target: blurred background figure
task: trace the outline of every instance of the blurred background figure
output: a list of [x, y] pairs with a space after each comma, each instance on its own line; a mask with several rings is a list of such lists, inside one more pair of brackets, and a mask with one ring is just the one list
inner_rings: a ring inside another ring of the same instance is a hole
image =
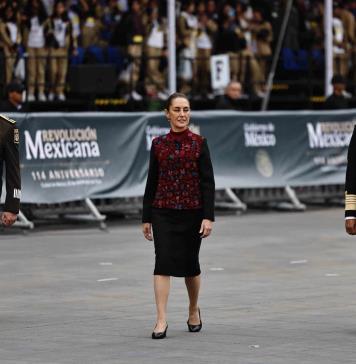
[[165, 100], [168, 96], [166, 89], [166, 73], [162, 66], [165, 59], [165, 52], [167, 40], [166, 39], [166, 25], [162, 18], [160, 17], [158, 4], [155, 0], [150, 2], [147, 12], [148, 14], [148, 19], [146, 25], [146, 33], [147, 35], [145, 45], [145, 56], [147, 56], [146, 65], [145, 80], [146, 94], [148, 89], [151, 89], [150, 93], [156, 95], [158, 99]]
[[1, 103], [0, 106], [0, 112], [17, 112], [24, 111], [23, 104], [23, 94], [24, 88], [20, 83], [13, 81], [7, 85], [5, 90], [6, 92], [6, 100]]
[[27, 87], [27, 93], [28, 91], [27, 100], [30, 102], [36, 99], [35, 94], [36, 88], [38, 92], [38, 101], [47, 101], [45, 93], [45, 74], [47, 61], [48, 51], [45, 43], [44, 24], [47, 18], [47, 14], [42, 2], [39, 0], [29, 0], [25, 8], [23, 17], [24, 29], [24, 42], [28, 56]]
[[103, 27], [101, 34], [102, 39], [105, 44], [109, 44], [110, 42], [111, 36], [114, 30], [115, 30], [116, 24], [120, 22], [123, 16], [123, 12], [117, 0], [107, 0], [106, 4], [103, 9], [102, 14], [101, 20]]
[[215, 35], [218, 29], [217, 23], [213, 18], [209, 18], [206, 9], [205, 1], [199, 1], [197, 8], [198, 31], [196, 39], [196, 60], [195, 64], [196, 68], [196, 72], [195, 93], [198, 93], [201, 97], [205, 98], [209, 96], [211, 91], [210, 86], [210, 59], [215, 41]]
[[68, 17], [64, 1], [58, 0], [55, 5], [53, 15], [49, 18], [45, 24], [46, 43], [49, 50], [50, 76], [50, 91], [48, 95], [48, 100], [52, 102], [55, 98], [60, 101], [65, 101], [66, 98], [64, 93], [68, 64], [69, 51], [78, 47], [72, 35], [72, 25]]
[[240, 38], [237, 33], [236, 30], [235, 12], [231, 5], [225, 3], [220, 14], [219, 21], [218, 30], [216, 36], [216, 44], [215, 48], [214, 53], [219, 54], [229, 54], [230, 72], [230, 78], [233, 80], [237, 80], [239, 76], [239, 52], [241, 49], [241, 45]]
[[216, 104], [216, 109], [225, 110], [238, 110], [242, 107], [241, 106], [240, 102], [243, 97], [242, 92], [242, 86], [240, 82], [236, 81], [231, 81], [227, 86], [225, 89], [224, 95], [218, 97]]
[[104, 28], [101, 20], [102, 12], [102, 8], [98, 0], [81, 0], [79, 8], [79, 14], [81, 21], [81, 45], [85, 48], [92, 46], [99, 46], [103, 45], [101, 42], [101, 32]]
[[351, 96], [350, 94], [346, 92], [346, 82], [343, 76], [341, 75], [334, 75], [331, 82], [333, 87], [333, 93], [326, 99], [325, 104], [325, 109], [346, 109], [349, 107], [349, 103]]
[[334, 45], [333, 49], [334, 59], [334, 73], [347, 77], [349, 70], [350, 57], [352, 48], [354, 43], [355, 35], [355, 21], [354, 17], [351, 12], [344, 8], [343, 3], [338, 1], [334, 1], [333, 8], [333, 41]]
[[130, 96], [133, 100], [139, 101], [143, 99], [142, 90], [139, 86], [140, 75], [142, 63], [142, 59], [145, 36], [145, 25], [144, 20], [147, 20], [143, 16], [143, 10], [139, 1], [133, 0], [131, 3], [131, 10], [125, 13], [121, 23], [120, 30], [121, 34], [124, 38], [124, 44], [126, 47], [126, 52], [130, 58], [129, 73], [129, 80], [131, 93]]
[[254, 8], [253, 11], [253, 18], [250, 26], [252, 37], [252, 49], [257, 59], [261, 72], [264, 83], [265, 81], [269, 70], [267, 66], [269, 63], [272, 56], [272, 47], [273, 33], [271, 24], [265, 18], [263, 10], [260, 8]]
[[264, 20], [262, 11], [258, 8], [251, 8], [246, 1], [239, 1], [236, 6], [235, 22], [236, 26], [235, 31], [238, 36], [239, 42], [239, 47], [237, 57], [237, 77], [231, 79], [240, 81], [249, 93], [254, 94], [260, 97], [264, 96], [265, 75], [263, 73], [267, 71], [266, 62], [266, 57], [271, 54], [270, 44], [272, 35], [272, 29], [270, 24]]
[[186, 1], [182, 7], [182, 11], [178, 17], [177, 22], [177, 42], [179, 63], [178, 72], [178, 76], [180, 85], [179, 88], [181, 93], [190, 93], [192, 89], [192, 81], [196, 73], [195, 69], [194, 60], [196, 56], [196, 39], [198, 31], [198, 20], [195, 14], [195, 1]]
[[5, 85], [9, 84], [13, 80], [14, 65], [17, 60], [19, 47], [22, 41], [19, 20], [17, 12], [12, 5], [8, 4], [4, 10], [4, 15], [1, 20], [0, 25], [0, 46], [3, 51], [5, 59]]

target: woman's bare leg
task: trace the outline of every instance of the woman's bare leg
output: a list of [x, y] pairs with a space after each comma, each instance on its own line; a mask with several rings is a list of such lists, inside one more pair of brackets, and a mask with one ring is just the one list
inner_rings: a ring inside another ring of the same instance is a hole
[[156, 326], [153, 332], [162, 332], [165, 330], [167, 323], [166, 315], [168, 298], [170, 289], [170, 276], [154, 275], [154, 288], [156, 304], [157, 314], [157, 319]]
[[190, 277], [185, 277], [185, 283], [187, 288], [189, 299], [189, 323], [192, 325], [199, 325], [200, 321], [198, 311], [198, 301], [201, 282], [201, 278], [199, 274], [198, 276]]

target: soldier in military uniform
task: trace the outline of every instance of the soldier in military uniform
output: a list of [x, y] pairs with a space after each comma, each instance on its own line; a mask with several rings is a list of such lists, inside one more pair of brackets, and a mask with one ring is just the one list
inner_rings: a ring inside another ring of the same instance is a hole
[[2, 214], [0, 211], [1, 219], [1, 223], [6, 226], [11, 226], [16, 220], [19, 209], [21, 193], [21, 184], [19, 160], [19, 152], [18, 148], [19, 144], [19, 132], [16, 126], [16, 122], [0, 114], [0, 197], [1, 193], [3, 170], [3, 166], [5, 163], [6, 171], [6, 198]]

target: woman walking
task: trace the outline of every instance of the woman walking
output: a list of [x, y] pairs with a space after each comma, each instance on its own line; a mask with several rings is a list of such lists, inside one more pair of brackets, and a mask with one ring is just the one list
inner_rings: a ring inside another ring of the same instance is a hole
[[154, 240], [155, 252], [154, 287], [157, 312], [157, 318], [156, 325], [152, 334], [152, 339], [163, 339], [166, 335], [168, 326], [166, 318], [166, 310], [170, 286], [170, 276], [179, 277], [184, 277], [189, 299], [189, 309], [187, 325], [190, 332], [200, 332], [202, 324], [198, 301], [200, 286], [200, 273], [199, 254], [201, 239], [210, 235], [214, 218], [214, 197], [215, 187], [213, 171], [206, 139], [190, 131], [188, 127], [190, 120], [190, 105], [186, 95], [179, 93], [174, 93], [167, 99], [165, 113], [171, 128], [170, 132], [153, 140], [151, 149], [149, 169], [143, 203], [142, 227], [145, 238], [149, 240]]

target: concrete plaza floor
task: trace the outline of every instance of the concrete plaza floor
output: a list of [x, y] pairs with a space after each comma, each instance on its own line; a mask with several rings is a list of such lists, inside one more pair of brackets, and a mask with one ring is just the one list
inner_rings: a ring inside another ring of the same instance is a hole
[[203, 331], [197, 334], [187, 333], [187, 298], [183, 279], [173, 278], [169, 304], [168, 339], [156, 341], [149, 338], [154, 324], [155, 314], [152, 285], [153, 251], [152, 243], [146, 242], [141, 236], [139, 220], [112, 222], [107, 233], [93, 227], [74, 225], [66, 229], [44, 227], [24, 235], [14, 230], [0, 233], [0, 363], [55, 363], [176, 364], [181, 363], [208, 364], [343, 364], [356, 362], [356, 238], [345, 235], [342, 209], [320, 209], [299, 213], [275, 212], [253, 212], [242, 216], [222, 215], [217, 217], [213, 236], [203, 242], [201, 256], [203, 282], [200, 302], [203, 324]]

